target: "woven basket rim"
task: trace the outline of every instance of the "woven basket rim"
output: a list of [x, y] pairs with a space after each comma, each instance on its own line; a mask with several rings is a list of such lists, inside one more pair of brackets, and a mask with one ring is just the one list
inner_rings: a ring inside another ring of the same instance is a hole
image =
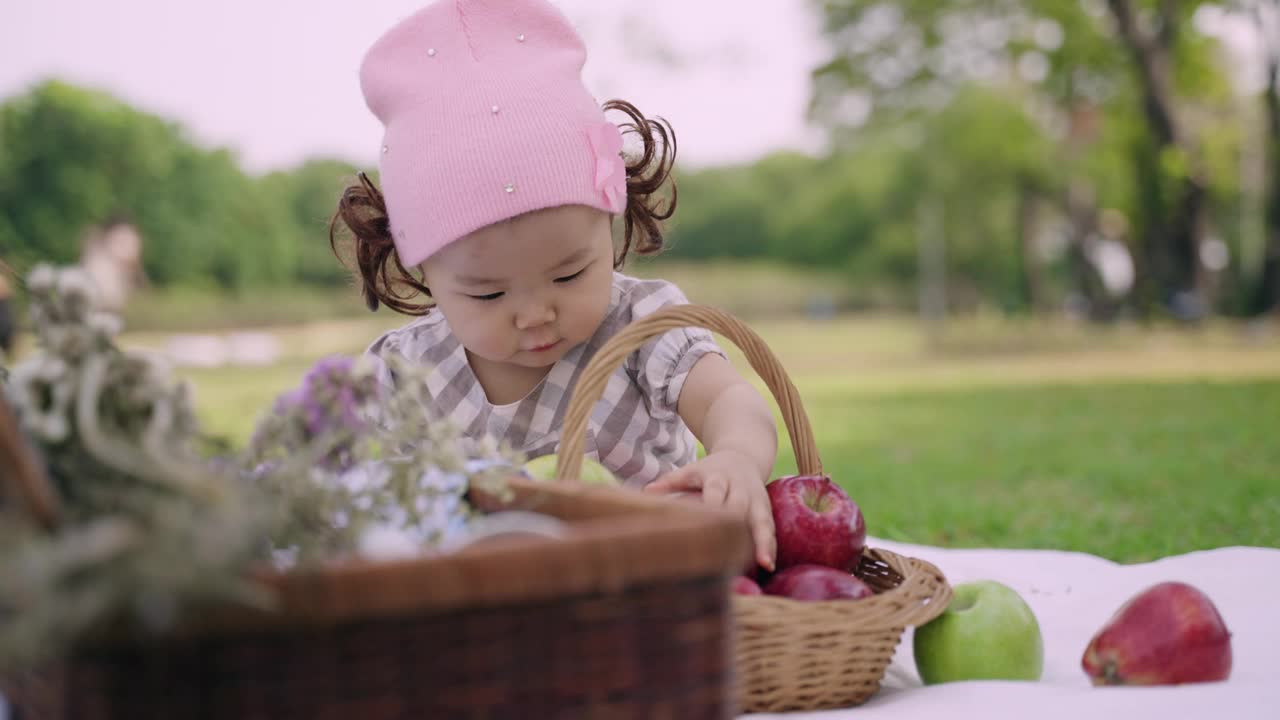
[[[942, 572], [933, 564], [917, 558], [898, 554], [882, 548], [867, 548], [866, 555], [887, 564], [901, 574], [903, 580], [894, 587], [869, 597], [854, 601], [843, 599], [820, 601], [803, 601], [779, 596], [763, 595], [734, 595], [735, 606], [767, 610], [770, 615], [753, 614], [753, 622], [758, 625], [774, 624], [782, 626], [795, 619], [798, 613], [820, 613], [837, 609], [846, 618], [852, 613], [866, 616], [868, 620], [860, 624], [860, 629], [865, 631], [898, 629], [907, 626], [923, 625], [943, 612], [952, 595], [952, 591]], [[918, 579], [927, 581], [932, 587], [930, 594], [920, 602], [909, 604], [919, 609], [907, 618], [902, 606], [909, 584]]]

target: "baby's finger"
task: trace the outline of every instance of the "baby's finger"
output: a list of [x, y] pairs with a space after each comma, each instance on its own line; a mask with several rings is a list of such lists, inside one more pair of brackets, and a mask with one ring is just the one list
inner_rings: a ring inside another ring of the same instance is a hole
[[756, 552], [756, 560], [759, 565], [767, 570], [771, 571], [775, 570], [776, 554], [776, 532], [771, 511], [767, 503], [758, 503], [751, 506], [749, 510], [749, 518], [753, 542]]
[[726, 477], [721, 473], [715, 472], [708, 476], [702, 485], [703, 499], [706, 504], [710, 505], [721, 506], [725, 504], [728, 496], [729, 484]]
[[667, 493], [675, 491], [681, 491], [700, 490], [702, 486], [702, 476], [696, 471], [678, 470], [667, 474], [650, 483], [643, 489], [647, 492], [658, 493]]
[[750, 496], [731, 485], [728, 490], [728, 494], [724, 503], [725, 507], [742, 516], [744, 520], [750, 520]]

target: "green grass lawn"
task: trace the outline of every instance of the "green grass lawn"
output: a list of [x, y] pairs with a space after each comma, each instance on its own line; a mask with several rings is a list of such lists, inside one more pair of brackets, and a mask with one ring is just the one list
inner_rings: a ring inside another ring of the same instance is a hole
[[1089, 552], [1121, 561], [1138, 561], [1200, 549], [1239, 544], [1280, 546], [1280, 380], [1257, 381], [1072, 384], [879, 392], [823, 389], [819, 383], [804, 387], [825, 467], [861, 503], [871, 532], [886, 538], [939, 545], [1053, 548]]
[[[891, 539], [951, 546], [1050, 548], [1083, 551], [1126, 562], [1227, 545], [1280, 545], [1280, 342], [1251, 339], [1227, 325], [1191, 335], [1166, 331], [1109, 330], [1100, 333], [1063, 326], [1014, 326], [975, 322], [959, 325], [937, 343], [926, 344], [909, 322], [871, 318], [830, 322], [762, 321], [754, 326], [777, 351], [805, 399], [826, 468], [862, 504], [872, 534]], [[201, 415], [208, 428], [241, 443], [275, 394], [295, 384], [310, 362], [323, 354], [359, 352], [394, 317], [377, 317], [279, 329], [285, 357], [269, 368], [228, 368], [181, 371], [193, 382]], [[795, 470], [785, 441], [777, 473]], [[158, 336], [132, 336], [140, 346], [158, 342]]]

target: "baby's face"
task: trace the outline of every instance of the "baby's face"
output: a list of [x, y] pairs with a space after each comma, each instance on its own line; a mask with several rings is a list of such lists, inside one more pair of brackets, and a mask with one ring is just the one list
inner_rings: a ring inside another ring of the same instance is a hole
[[446, 246], [421, 265], [436, 305], [462, 344], [473, 354], [492, 362], [539, 368], [553, 364], [574, 347], [590, 338], [602, 322], [609, 304], [612, 284], [613, 251], [608, 214], [595, 209], [576, 205], [543, 210], [480, 229]]

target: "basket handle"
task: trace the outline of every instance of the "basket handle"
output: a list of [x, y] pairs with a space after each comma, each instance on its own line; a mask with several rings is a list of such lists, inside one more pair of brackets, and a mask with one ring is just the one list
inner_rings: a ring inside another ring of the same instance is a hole
[[565, 418], [561, 448], [557, 463], [557, 479], [579, 478], [585, 450], [587, 425], [592, 407], [601, 399], [608, 379], [627, 357], [651, 338], [681, 327], [701, 327], [723, 335], [744, 352], [751, 366], [764, 381], [780, 407], [784, 422], [788, 430], [799, 473], [805, 475], [820, 475], [822, 466], [810, 423], [799, 394], [776, 356], [762, 339], [742, 321], [719, 309], [699, 304], [683, 304], [666, 307], [629, 324], [606, 342], [585, 367], [571, 395]]
[[26, 444], [15, 416], [9, 407], [2, 392], [0, 395], [0, 491], [9, 490], [11, 499], [28, 511], [45, 530], [57, 528], [60, 512], [57, 496], [40, 463]]

